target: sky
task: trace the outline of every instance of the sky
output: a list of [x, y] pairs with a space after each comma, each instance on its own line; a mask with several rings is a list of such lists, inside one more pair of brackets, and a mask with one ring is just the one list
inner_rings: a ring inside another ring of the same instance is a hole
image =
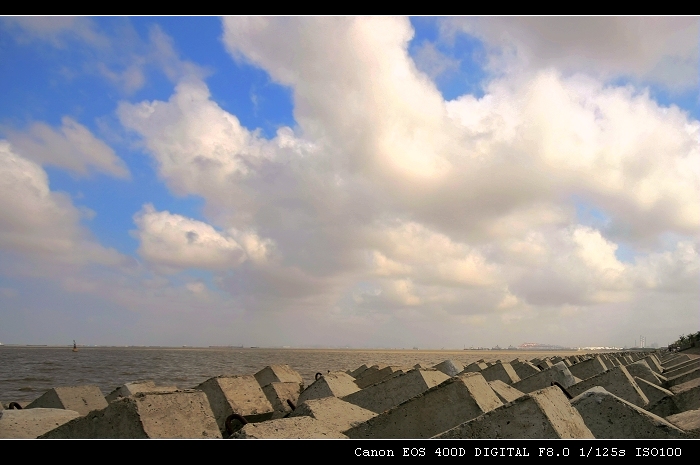
[[462, 349], [533, 342], [565, 346], [634, 346], [642, 335], [649, 344], [665, 345], [700, 328], [700, 18], [683, 17], [0, 17], [0, 343], [18, 344], [149, 345]]

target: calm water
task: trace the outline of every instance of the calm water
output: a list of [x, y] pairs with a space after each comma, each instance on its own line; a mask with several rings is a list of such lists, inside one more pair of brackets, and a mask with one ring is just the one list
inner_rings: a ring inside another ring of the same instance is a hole
[[509, 361], [517, 357], [528, 359], [536, 357], [573, 354], [577, 352], [465, 351], [375, 350], [209, 348], [81, 348], [75, 353], [64, 347], [16, 347], [0, 346], [0, 401], [7, 403], [11, 401], [31, 401], [53, 387], [87, 384], [97, 384], [105, 395], [126, 382], [150, 379], [161, 385], [174, 385], [182, 389], [191, 388], [211, 377], [226, 374], [236, 375], [253, 374], [270, 364], [287, 364], [300, 373], [308, 386], [317, 372], [354, 369], [365, 363], [404, 366], [412, 366], [418, 363], [431, 366], [450, 358], [466, 364], [480, 359]]

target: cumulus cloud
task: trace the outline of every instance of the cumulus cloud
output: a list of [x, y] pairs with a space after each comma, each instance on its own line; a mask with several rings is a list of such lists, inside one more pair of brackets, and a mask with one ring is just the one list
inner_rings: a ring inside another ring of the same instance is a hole
[[12, 130], [6, 131], [9, 140], [15, 149], [24, 156], [39, 163], [61, 167], [79, 175], [86, 176], [92, 171], [102, 172], [120, 178], [128, 178], [130, 174], [125, 164], [108, 145], [96, 137], [86, 127], [67, 116], [63, 116], [61, 128], [57, 130], [44, 123], [36, 122], [23, 132]]
[[148, 30], [148, 36], [144, 39], [127, 18], [115, 18], [97, 23], [93, 19], [81, 17], [12, 17], [3, 19], [4, 24], [14, 33], [16, 40], [23, 43], [41, 41], [57, 48], [67, 50], [74, 56], [79, 57], [78, 65], [73, 69], [64, 68], [62, 73], [74, 76], [85, 73], [101, 76], [126, 94], [131, 94], [145, 86], [152, 71], [157, 70], [175, 83], [186, 76], [205, 76], [207, 71], [191, 62], [181, 59], [173, 44], [173, 40], [157, 25], [152, 25]]
[[0, 204], [0, 247], [12, 254], [18, 254], [52, 263], [58, 263], [79, 265], [93, 263], [116, 265], [122, 261], [122, 257], [114, 250], [104, 248], [94, 241], [80, 223], [82, 214], [71, 202], [67, 196], [50, 190], [46, 172], [36, 163], [17, 154], [7, 141], [0, 141], [0, 194], [4, 200]]
[[688, 90], [698, 86], [698, 36], [700, 32], [700, 20], [696, 17], [503, 17], [499, 18], [450, 18], [442, 23], [443, 34], [448, 37], [459, 31], [473, 35], [485, 41], [491, 50], [493, 67], [500, 71], [521, 67], [536, 69], [555, 67], [566, 72], [585, 72], [604, 78], [625, 76], [661, 84], [675, 90]]
[[271, 243], [251, 233], [243, 233], [233, 230], [222, 233], [216, 231], [211, 225], [165, 211], [157, 212], [152, 205], [148, 204], [134, 218], [138, 230], [134, 232], [140, 243], [138, 253], [149, 262], [166, 270], [180, 270], [191, 268], [210, 270], [224, 270], [238, 266], [249, 258], [255, 261], [264, 261], [267, 256], [267, 250]]
[[23, 17], [12, 17], [2, 18], [6, 24], [17, 26], [22, 32], [17, 38], [24, 41], [40, 39], [47, 41], [58, 47], [66, 47], [65, 38], [75, 38], [92, 43], [97, 46], [103, 46], [107, 43], [107, 39], [97, 31], [97, 27], [91, 19], [83, 17], [77, 17], [61, 16], [57, 17], [41, 16], [27, 16]]
[[[232, 55], [262, 68], [276, 81], [291, 88], [297, 128], [281, 128], [270, 140], [242, 126], [238, 118], [217, 105], [202, 78], [182, 78], [169, 100], [120, 104], [118, 112], [121, 123], [140, 137], [144, 149], [157, 161], [158, 173], [175, 194], [203, 196], [209, 224], [145, 208], [137, 217], [142, 256], [152, 263], [180, 270], [192, 267], [217, 271], [215, 284], [249, 309], [288, 309], [302, 315], [352, 322], [363, 328], [360, 315], [376, 315], [379, 322], [423, 322], [429, 328], [478, 324], [486, 333], [503, 324], [549, 337], [561, 330], [564, 316], [591, 330], [587, 315], [621, 314], [645, 295], [663, 293], [674, 281], [688, 296], [697, 291], [697, 238], [700, 227], [700, 123], [675, 106], [663, 106], [635, 88], [606, 85], [594, 76], [559, 72], [550, 64], [521, 75], [503, 75], [485, 86], [482, 98], [469, 95], [445, 102], [428, 75], [414, 63], [407, 51], [413, 33], [406, 18], [225, 18], [223, 42]], [[581, 202], [601, 211], [610, 220], [595, 228], [583, 224], [576, 212]], [[635, 251], [636, 259], [623, 262], [616, 256], [622, 242]], [[668, 232], [678, 236], [669, 249], [660, 250], [662, 239]], [[248, 237], [233, 231], [257, 231]]]

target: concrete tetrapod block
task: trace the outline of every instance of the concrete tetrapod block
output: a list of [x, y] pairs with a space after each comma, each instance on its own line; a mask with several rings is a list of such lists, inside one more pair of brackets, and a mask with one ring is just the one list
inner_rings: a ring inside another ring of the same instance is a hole
[[81, 417], [79, 413], [71, 410], [47, 408], [32, 408], [34, 409], [0, 410], [0, 439], [34, 439], [76, 418]]
[[345, 372], [354, 378], [357, 379], [359, 375], [365, 371], [369, 368], [366, 364], [362, 365], [356, 369], [351, 371], [349, 370]]
[[594, 376], [607, 370], [608, 368], [601, 357], [599, 356], [592, 359], [578, 363], [569, 367], [569, 371], [575, 376], [583, 380]]
[[576, 378], [572, 375], [568, 368], [562, 361], [552, 367], [539, 372], [512, 385], [516, 389], [522, 392], [527, 393], [550, 387], [552, 382], [555, 381], [567, 388], [577, 382]]
[[[647, 380], [636, 377], [633, 378], [647, 398], [649, 402], [645, 409], [648, 410], [656, 403], [662, 399], [666, 397], [673, 396], [672, 392], [659, 386], [649, 382]], [[663, 414], [658, 416], [664, 416]]]
[[540, 372], [541, 370], [528, 361], [521, 361], [517, 363], [511, 363], [512, 367], [521, 380]]
[[418, 395], [447, 380], [449, 376], [442, 372], [434, 369], [413, 369], [370, 386], [344, 397], [343, 400], [374, 412], [379, 413], [396, 406], [409, 399]]
[[300, 374], [287, 365], [269, 365], [254, 374], [255, 379], [256, 379], [261, 387], [264, 387], [272, 383], [297, 383], [299, 386], [299, 392], [303, 389], [304, 382]]
[[355, 380], [358, 380], [377, 372], [378, 371], [386, 367], [386, 365], [373, 365], [368, 368], [360, 373], [355, 377], [354, 376]]
[[692, 360], [694, 361], [685, 362], [669, 369], [664, 371], [664, 375], [668, 378], [673, 378], [686, 373], [694, 370], [700, 367], [700, 360]]
[[218, 426], [222, 434], [226, 432], [225, 421], [232, 414], [242, 415], [249, 422], [265, 421], [272, 417], [274, 410], [254, 376], [250, 375], [243, 376], [222, 376], [211, 378], [198, 385], [195, 389], [202, 391], [206, 394]]
[[501, 362], [491, 366], [480, 372], [483, 377], [488, 381], [500, 380], [507, 384], [511, 385], [520, 381], [520, 378], [508, 362]]
[[465, 368], [463, 364], [457, 361], [453, 360], [446, 360], [432, 367], [438, 370], [445, 374], [449, 377], [453, 377], [462, 372]]
[[302, 416], [307, 416], [312, 417], [324, 423], [331, 429], [342, 433], [378, 415], [373, 412], [335, 397], [325, 397], [327, 398], [309, 400], [298, 406], [296, 410], [289, 415], [290, 418]]
[[540, 390], [534, 391], [500, 407], [455, 427], [434, 437], [440, 439], [499, 439], [503, 438], [520, 439], [561, 438], [590, 438], [594, 437], [579, 414], [571, 405], [566, 397], [558, 387], [553, 386]]
[[260, 423], [248, 424], [231, 436], [232, 439], [347, 439], [347, 436], [331, 429], [324, 423], [314, 418], [303, 416], [302, 417], [277, 419]]
[[696, 378], [696, 379], [671, 387], [671, 391], [674, 395], [673, 400], [679, 412], [700, 408], [700, 378]]
[[649, 382], [658, 386], [661, 386], [661, 382], [657, 376], [651, 369], [645, 360], [641, 359], [625, 367], [630, 374], [634, 377], [644, 379]]
[[663, 369], [658, 359], [655, 355], [652, 354], [644, 358], [643, 360], [646, 361], [649, 366], [651, 370], [658, 374], [662, 373]]
[[575, 397], [570, 404], [577, 409], [585, 423], [597, 439], [659, 439], [686, 438], [685, 433], [664, 419], [610, 393], [602, 387], [596, 386]]
[[205, 393], [193, 390], [186, 390], [168, 393], [141, 393], [114, 401], [105, 409], [92, 412], [86, 416], [71, 421], [41, 436], [42, 438], [63, 439], [74, 439], [108, 438], [115, 439], [164, 438], [218, 438], [222, 437]]
[[273, 382], [262, 388], [263, 392], [274, 410], [272, 417], [272, 419], [280, 418], [293, 411], [288, 402], [291, 401], [296, 407], [300, 393], [300, 385], [296, 382]]
[[105, 397], [105, 399], [108, 403], [123, 397], [128, 397], [135, 394], [145, 392], [173, 392], [179, 389], [175, 386], [156, 386], [154, 381], [150, 380], [146, 381], [139, 381], [127, 383], [117, 388]]
[[693, 359], [686, 354], [678, 355], [674, 357], [669, 358], [665, 360], [661, 363], [662, 367], [666, 370], [670, 367], [672, 367], [681, 363], [686, 362]]
[[403, 367], [395, 366], [388, 366], [368, 375], [367, 375], [355, 380], [355, 384], [361, 389], [363, 389], [373, 384], [377, 383], [394, 375], [403, 372]]
[[488, 381], [489, 385], [497, 395], [502, 402], [505, 403], [511, 402], [524, 395], [525, 394], [500, 380]]
[[682, 384], [700, 377], [700, 367], [695, 369], [673, 377], [669, 377], [664, 379], [661, 375], [657, 376], [662, 380], [662, 383], [665, 387], [670, 388], [677, 385]]
[[542, 359], [536, 358], [529, 361], [539, 369], [543, 371], [554, 366], [548, 359]]
[[502, 405], [500, 401], [483, 377], [477, 373], [468, 373], [451, 378], [437, 386], [345, 432], [349, 438], [429, 438], [444, 431]]
[[489, 367], [488, 366], [485, 362], [474, 362], [466, 366], [462, 373], [479, 372]]
[[700, 439], [700, 409], [694, 409], [666, 417], [666, 420], [670, 423], [686, 432], [690, 438], [696, 439]]
[[355, 379], [343, 372], [332, 372], [321, 376], [302, 392], [298, 400], [299, 404], [311, 399], [315, 399], [333, 396], [334, 397], [344, 397], [360, 390], [355, 383]]
[[598, 386], [603, 387], [609, 392], [617, 396], [642, 408], [646, 407], [649, 402], [644, 394], [625, 367], [619, 366], [582, 381], [572, 386], [568, 387], [568, 391], [574, 398], [593, 387]]
[[107, 407], [108, 403], [98, 386], [90, 385], [82, 385], [84, 386], [60, 387], [54, 388], [46, 392], [41, 396], [26, 406], [27, 409], [36, 408], [48, 408], [72, 410], [77, 412], [81, 415], [85, 415], [94, 410], [100, 410]]

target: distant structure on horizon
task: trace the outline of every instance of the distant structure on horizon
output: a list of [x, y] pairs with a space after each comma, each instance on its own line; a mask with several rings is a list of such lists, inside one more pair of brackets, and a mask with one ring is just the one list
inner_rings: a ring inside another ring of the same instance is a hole
[[561, 346], [556, 345], [544, 344], [531, 342], [527, 342], [519, 345], [518, 348], [520, 350], [559, 350], [566, 348]]

